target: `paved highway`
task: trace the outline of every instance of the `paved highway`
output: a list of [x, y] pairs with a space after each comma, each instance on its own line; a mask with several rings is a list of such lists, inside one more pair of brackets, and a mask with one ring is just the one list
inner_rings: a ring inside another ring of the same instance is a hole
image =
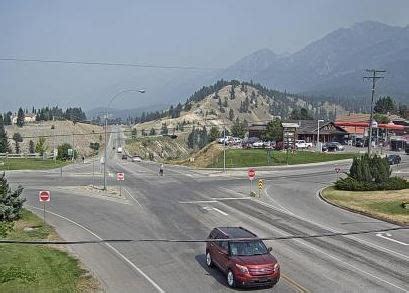
[[[92, 183], [92, 166], [91, 162], [65, 167], [61, 176], [60, 171], [13, 172], [7, 173], [11, 182], [24, 184], [28, 208], [41, 214], [40, 206], [37, 199], [38, 189], [48, 189], [52, 190], [52, 200], [48, 206], [47, 221], [56, 227], [59, 234], [66, 240], [105, 239], [139, 239], [143, 238], [168, 239], [204, 239], [214, 226], [240, 225], [253, 231], [262, 237], [277, 237], [293, 235], [312, 235], [331, 232], [342, 232], [390, 228], [394, 225], [339, 209], [324, 202], [318, 197], [318, 190], [336, 179], [333, 163], [307, 167], [286, 167], [262, 172], [267, 186], [260, 199], [248, 198], [249, 182], [240, 171], [224, 175], [215, 171], [209, 172], [178, 167], [165, 166], [165, 176], [158, 177], [159, 165], [146, 162], [138, 163], [122, 160], [111, 148], [109, 168], [111, 175], [118, 171], [126, 173], [121, 196], [105, 196], [100, 192], [94, 192], [83, 187]], [[257, 291], [294, 292], [409, 292], [409, 236], [407, 230], [392, 231], [389, 235], [376, 233], [318, 238], [266, 241], [281, 264], [282, 278], [273, 289], [257, 289]], [[216, 270], [206, 268], [203, 243], [124, 242], [120, 243], [69, 245], [69, 249], [82, 260], [88, 269], [100, 279], [104, 290], [108, 292], [230, 292], [223, 275]], [[95, 184], [102, 185], [102, 178], [97, 161]], [[110, 146], [120, 143], [123, 137], [117, 136], [110, 141]], [[110, 175], [108, 182], [111, 187], [117, 187], [116, 179]], [[404, 173], [408, 157], [399, 171]], [[339, 165], [347, 169], [346, 163]]]

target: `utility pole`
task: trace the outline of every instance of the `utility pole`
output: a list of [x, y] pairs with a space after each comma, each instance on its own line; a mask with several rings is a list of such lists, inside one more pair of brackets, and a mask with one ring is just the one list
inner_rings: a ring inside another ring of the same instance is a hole
[[377, 80], [379, 79], [383, 79], [385, 77], [378, 75], [378, 74], [387, 72], [384, 70], [368, 69], [366, 70], [370, 75], [368, 76], [364, 76], [364, 79], [372, 79], [372, 89], [371, 100], [370, 111], [369, 128], [369, 132], [368, 151], [368, 155], [372, 154], [371, 153], [372, 137], [372, 130], [373, 110], [373, 103], [375, 91], [375, 85]]

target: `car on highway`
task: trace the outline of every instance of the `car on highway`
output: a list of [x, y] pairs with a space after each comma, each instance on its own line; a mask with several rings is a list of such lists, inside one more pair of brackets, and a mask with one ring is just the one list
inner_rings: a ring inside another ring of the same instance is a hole
[[[247, 287], [273, 286], [279, 281], [280, 275], [280, 266], [276, 258], [270, 253], [272, 249], [267, 247], [262, 241], [258, 239], [257, 235], [242, 227], [217, 227], [212, 230], [208, 237], [209, 240], [216, 239], [215, 241], [208, 241], [206, 245], [206, 263], [208, 267], [217, 267], [226, 275], [228, 287], [236, 287], [240, 286]], [[235, 240], [240, 238], [242, 240]]]
[[333, 152], [336, 151], [343, 151], [345, 148], [338, 142], [328, 142], [330, 143], [326, 143], [323, 147], [323, 151]]
[[311, 142], [308, 143], [304, 140], [296, 140], [295, 143], [296, 148], [299, 149], [303, 149], [312, 148], [312, 146], [313, 146]]
[[143, 159], [139, 156], [133, 156], [132, 158], [132, 162], [141, 162], [142, 160]]
[[389, 165], [399, 164], [401, 163], [401, 159], [400, 155], [396, 154], [390, 154], [386, 156], [387, 162], [388, 160]]

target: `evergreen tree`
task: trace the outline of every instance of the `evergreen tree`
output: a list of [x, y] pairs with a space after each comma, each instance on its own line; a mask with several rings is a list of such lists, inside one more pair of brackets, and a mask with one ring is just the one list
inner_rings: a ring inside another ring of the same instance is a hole
[[237, 117], [231, 128], [231, 132], [233, 136], [237, 137], [244, 138], [245, 135], [247, 131], [247, 129], [244, 125], [244, 123], [241, 123], [238, 117]]
[[166, 124], [167, 123], [163, 123], [162, 125], [160, 134], [165, 135], [169, 134], [168, 133], [168, 128]]
[[215, 126], [211, 127], [211, 128], [209, 132], [209, 140], [210, 142], [214, 141], [219, 138], [220, 134], [220, 133], [217, 127]]
[[33, 141], [31, 139], [29, 142], [29, 152], [30, 154], [34, 154], [35, 152], [35, 146]]
[[10, 152], [10, 148], [8, 140], [8, 136], [4, 126], [3, 117], [0, 113], [0, 153], [5, 153]]
[[226, 97], [225, 97], [223, 105], [223, 107], [227, 108], [228, 106], [228, 102]]
[[231, 86], [230, 95], [230, 99], [233, 100], [235, 99], [235, 87], [233, 83]]
[[26, 199], [21, 198], [21, 194], [23, 190], [23, 186], [19, 185], [16, 190], [12, 191], [8, 183], [5, 173], [0, 175], [0, 222], [10, 222], [19, 219], [21, 216], [23, 204], [26, 200]]
[[24, 123], [25, 115], [23, 109], [20, 107], [18, 111], [17, 118], [17, 126], [19, 127], [23, 127]]
[[234, 112], [232, 108], [230, 108], [229, 113], [229, 120], [232, 121], [233, 121], [234, 117]]
[[4, 124], [7, 125], [11, 125], [12, 123], [11, 116], [12, 118], [12, 111], [11, 113], [10, 111], [6, 113], [4, 119]]
[[391, 97], [387, 96], [388, 97], [382, 97], [377, 100], [374, 108], [374, 112], [382, 114], [395, 113], [396, 111], [396, 106], [394, 101]]
[[15, 141], [15, 145], [16, 153], [19, 154], [20, 152], [20, 142], [24, 141], [23, 140], [23, 139], [20, 133], [17, 132], [13, 134], [13, 140]]
[[282, 141], [283, 139], [283, 130], [280, 119], [277, 118], [272, 121], [268, 122], [265, 133], [264, 133], [262, 138], [265, 140], [272, 141]]

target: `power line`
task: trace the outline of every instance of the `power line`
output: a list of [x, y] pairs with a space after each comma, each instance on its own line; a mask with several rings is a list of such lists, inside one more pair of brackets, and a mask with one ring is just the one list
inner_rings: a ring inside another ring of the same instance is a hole
[[63, 64], [80, 65], [106, 66], [125, 67], [149, 68], [156, 69], [167, 69], [190, 70], [202, 70], [209, 71], [224, 70], [224, 68], [212, 67], [190, 66], [168, 65], [143, 64], [133, 63], [104, 62], [79, 61], [75, 60], [39, 59], [15, 58], [0, 58], [0, 61], [7, 62], [35, 63]]
[[355, 235], [358, 235], [374, 233], [381, 233], [400, 230], [405, 230], [409, 229], [409, 226], [398, 227], [385, 229], [364, 230], [349, 232], [335, 232], [307, 235], [295, 235], [276, 237], [261, 237], [251, 238], [207, 239], [170, 239], [162, 238], [156, 239], [152, 238], [132, 239], [113, 239], [91, 240], [67, 241], [57, 241], [29, 240], [25, 241], [21, 240], [5, 239], [0, 239], [0, 243], [19, 244], [92, 244], [96, 244], [112, 242], [118, 242], [139, 243], [143, 242], [172, 243], [194, 243], [221, 242], [248, 241], [262, 240], [267, 241], [292, 240], [293, 239], [307, 239], [331, 237]]

